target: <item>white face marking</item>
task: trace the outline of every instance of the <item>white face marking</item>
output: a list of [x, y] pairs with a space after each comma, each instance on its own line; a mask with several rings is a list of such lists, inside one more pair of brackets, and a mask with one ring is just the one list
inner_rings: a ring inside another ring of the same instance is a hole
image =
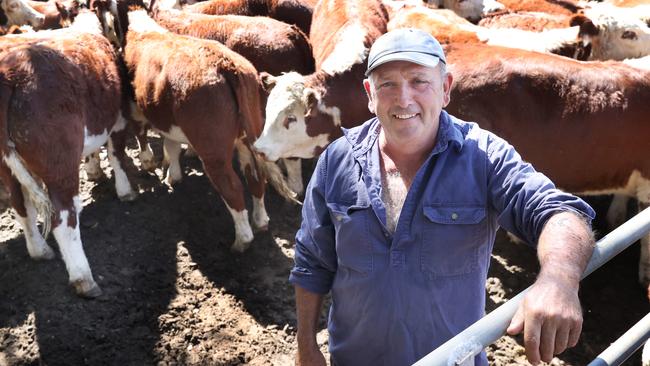
[[75, 18], [72, 24], [69, 29], [80, 32], [101, 35], [103, 34], [102, 28], [98, 18], [94, 13], [86, 10], [82, 10]]
[[229, 206], [224, 199], [224, 202], [230, 213], [233, 219], [235, 227], [235, 240], [232, 246], [231, 245], [231, 250], [239, 252], [245, 251], [249, 246], [254, 237], [248, 218], [248, 212], [245, 208], [243, 211], [236, 211]]
[[[305, 118], [308, 108], [306, 94], [311, 92], [316, 93], [305, 88], [303, 76], [292, 71], [276, 78], [276, 86], [271, 90], [266, 107], [266, 119], [264, 129], [260, 137], [254, 143], [254, 148], [265, 154], [266, 158], [272, 161], [285, 157], [313, 158], [315, 147], [325, 147], [329, 141], [329, 134], [322, 134], [312, 137], [307, 134], [307, 128]], [[329, 111], [325, 106], [322, 111], [320, 105], [318, 109], [322, 112], [336, 113], [338, 109]], [[340, 124], [340, 118], [334, 121]]]
[[24, 0], [3, 0], [0, 4], [8, 19], [7, 26], [14, 25], [19, 26], [29, 24], [35, 28], [40, 28], [42, 25], [45, 19], [44, 15], [40, 13], [33, 8]]
[[563, 45], [569, 43], [575, 43], [578, 36], [579, 30], [578, 26], [573, 27], [547, 30], [540, 32], [536, 32], [517, 29], [501, 28], [493, 28], [477, 27], [477, 35], [480, 40], [490, 45], [521, 49], [530, 51], [545, 52], [550, 52], [559, 48]]
[[464, 18], [472, 20], [477, 20], [481, 18], [483, 14], [484, 5], [483, 4], [483, 0], [443, 0], [443, 4], [446, 9], [451, 9], [457, 14]]
[[100, 147], [104, 145], [108, 139], [109, 133], [105, 130], [99, 135], [89, 135], [87, 128], [84, 127], [84, 144], [83, 148], [82, 157], [84, 157], [100, 149]]
[[639, 19], [638, 15], [634, 15], [614, 9], [616, 7], [600, 7], [596, 8], [587, 8], [584, 10], [585, 14], [594, 24], [598, 28], [599, 34], [588, 38], [592, 46], [590, 60], [622, 60], [628, 58], [638, 58], [650, 55], [650, 29], [645, 22]]
[[369, 50], [364, 44], [366, 32], [364, 28], [359, 23], [354, 23], [346, 27], [346, 28], [341, 34], [332, 53], [324, 60], [320, 69], [330, 75], [340, 74], [350, 70], [355, 64], [362, 63], [367, 57]]

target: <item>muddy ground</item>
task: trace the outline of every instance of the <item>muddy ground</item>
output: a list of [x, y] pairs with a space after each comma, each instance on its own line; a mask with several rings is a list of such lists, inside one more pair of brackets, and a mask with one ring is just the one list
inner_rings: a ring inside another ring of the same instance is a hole
[[[293, 237], [299, 225], [300, 208], [284, 201], [272, 192], [267, 197], [267, 207], [272, 220], [268, 232], [258, 234], [250, 249], [245, 254], [234, 254], [228, 251], [234, 236], [232, 221], [225, 206], [212, 189], [196, 158], [183, 158], [185, 178], [171, 193], [160, 181], [159, 176], [133, 171], [132, 178], [142, 194], [134, 203], [117, 201], [111, 179], [96, 183], [82, 181], [83, 211], [81, 221], [82, 240], [96, 280], [105, 293], [94, 301], [77, 298], [67, 283], [67, 274], [61, 258], [38, 263], [29, 258], [22, 235], [11, 219], [10, 210], [3, 210], [0, 219], [0, 365], [240, 365], [292, 365], [295, 346], [295, 322], [293, 290], [286, 281], [293, 257]], [[587, 279], [581, 289], [585, 318], [584, 331], [579, 345], [552, 361], [557, 365], [586, 365], [620, 335], [650, 310], [643, 292], [637, 284], [636, 275], [639, 248], [637, 243]], [[499, 235], [488, 280], [489, 310], [531, 284], [537, 269], [533, 250], [510, 242], [505, 235]], [[489, 349], [491, 365], [525, 365], [521, 338], [504, 337]], [[318, 333], [322, 349], [327, 349], [327, 332]], [[638, 351], [625, 365], [639, 365]], [[597, 207], [605, 207], [605, 198], [592, 201]], [[606, 231], [599, 221], [597, 226], [602, 233]], [[51, 237], [48, 243], [57, 246]]]

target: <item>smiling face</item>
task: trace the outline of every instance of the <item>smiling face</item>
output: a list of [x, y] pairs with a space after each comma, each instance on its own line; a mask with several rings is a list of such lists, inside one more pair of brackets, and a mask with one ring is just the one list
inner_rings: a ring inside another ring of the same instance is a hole
[[433, 147], [439, 124], [439, 116], [443, 108], [448, 104], [452, 79], [451, 74], [441, 72], [440, 64], [433, 68], [404, 61], [393, 61], [380, 66], [373, 70], [369, 78], [364, 81], [364, 86], [369, 98], [369, 108], [378, 118], [382, 126], [387, 142], [395, 146], [413, 147], [420, 146]]

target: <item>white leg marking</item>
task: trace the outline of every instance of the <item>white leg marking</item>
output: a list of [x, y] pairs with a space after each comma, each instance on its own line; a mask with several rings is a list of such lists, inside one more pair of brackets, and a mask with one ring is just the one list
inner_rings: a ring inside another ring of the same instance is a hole
[[123, 201], [133, 201], [137, 196], [137, 192], [133, 190], [133, 189], [124, 170], [121, 166], [120, 160], [116, 157], [112, 139], [109, 139], [108, 146], [108, 158], [111, 165], [113, 169], [113, 176], [114, 174], [116, 192], [119, 199]]
[[270, 220], [265, 207], [264, 197], [259, 198], [252, 196], [253, 206], [253, 225], [257, 231], [264, 231], [268, 230], [268, 224]]
[[181, 151], [181, 143], [165, 138], [163, 147], [164, 155], [164, 164], [168, 166], [165, 182], [170, 187], [174, 184], [182, 180], [182, 174], [179, 159]]
[[36, 209], [32, 203], [28, 192], [23, 188], [24, 205], [27, 213], [27, 217], [23, 217], [17, 214], [16, 215], [16, 219], [23, 228], [27, 249], [30, 257], [36, 260], [46, 259], [49, 260], [54, 258], [55, 254], [51, 247], [46, 242], [42, 235], [40, 233], [37, 226], [37, 213]]
[[614, 229], [624, 223], [627, 216], [627, 205], [629, 197], [619, 194], [614, 194], [612, 201], [608, 209], [607, 215], [606, 217], [607, 223], [610, 229]]
[[[77, 210], [77, 225], [74, 227], [68, 227], [69, 210], [60, 210], [61, 223], [53, 229], [53, 233], [59, 245], [60, 251], [67, 268], [69, 276], [69, 280], [79, 295], [91, 297], [95, 297], [101, 295], [101, 290], [94, 280], [81, 242], [78, 222], [80, 210]], [[81, 208], [79, 197], [75, 195], [74, 199], [76, 207]]]
[[84, 168], [86, 175], [87, 180], [92, 181], [97, 181], [101, 179], [104, 175], [104, 173], [100, 166], [100, 162], [99, 149], [87, 156], [84, 164]]
[[302, 195], [304, 190], [304, 186], [302, 176], [301, 163], [301, 159], [282, 159], [287, 171], [287, 175], [288, 185], [291, 190], [300, 195]]
[[249, 246], [254, 237], [249, 221], [248, 217], [248, 213], [246, 209], [242, 211], [234, 211], [226, 202], [226, 207], [227, 207], [233, 219], [235, 226], [235, 240], [231, 248], [232, 251], [240, 252], [244, 252]]

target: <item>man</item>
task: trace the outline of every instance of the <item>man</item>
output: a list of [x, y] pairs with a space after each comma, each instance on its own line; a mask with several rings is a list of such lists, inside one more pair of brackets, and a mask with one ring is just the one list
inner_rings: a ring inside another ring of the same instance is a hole
[[[298, 365], [325, 365], [315, 339], [323, 295], [331, 291], [332, 299], [328, 325], [331, 360], [334, 365], [410, 365], [482, 317], [485, 305], [485, 282], [496, 231], [500, 225], [537, 246], [541, 271], [507, 330], [512, 335], [523, 331], [527, 357], [534, 365], [576, 344], [581, 330], [582, 318], [577, 286], [594, 246], [590, 225], [595, 212], [581, 199], [557, 190], [549, 179], [534, 170], [503, 140], [471, 123], [460, 121], [442, 110], [449, 102], [452, 75], [446, 72], [446, 60], [440, 44], [427, 33], [415, 29], [398, 29], [381, 36], [371, 48], [364, 86], [369, 98], [369, 109], [378, 117], [347, 131], [321, 155], [305, 195], [302, 225], [296, 237], [295, 265], [289, 280], [295, 285], [298, 323]], [[485, 353], [476, 357], [476, 365], [487, 365]]]

